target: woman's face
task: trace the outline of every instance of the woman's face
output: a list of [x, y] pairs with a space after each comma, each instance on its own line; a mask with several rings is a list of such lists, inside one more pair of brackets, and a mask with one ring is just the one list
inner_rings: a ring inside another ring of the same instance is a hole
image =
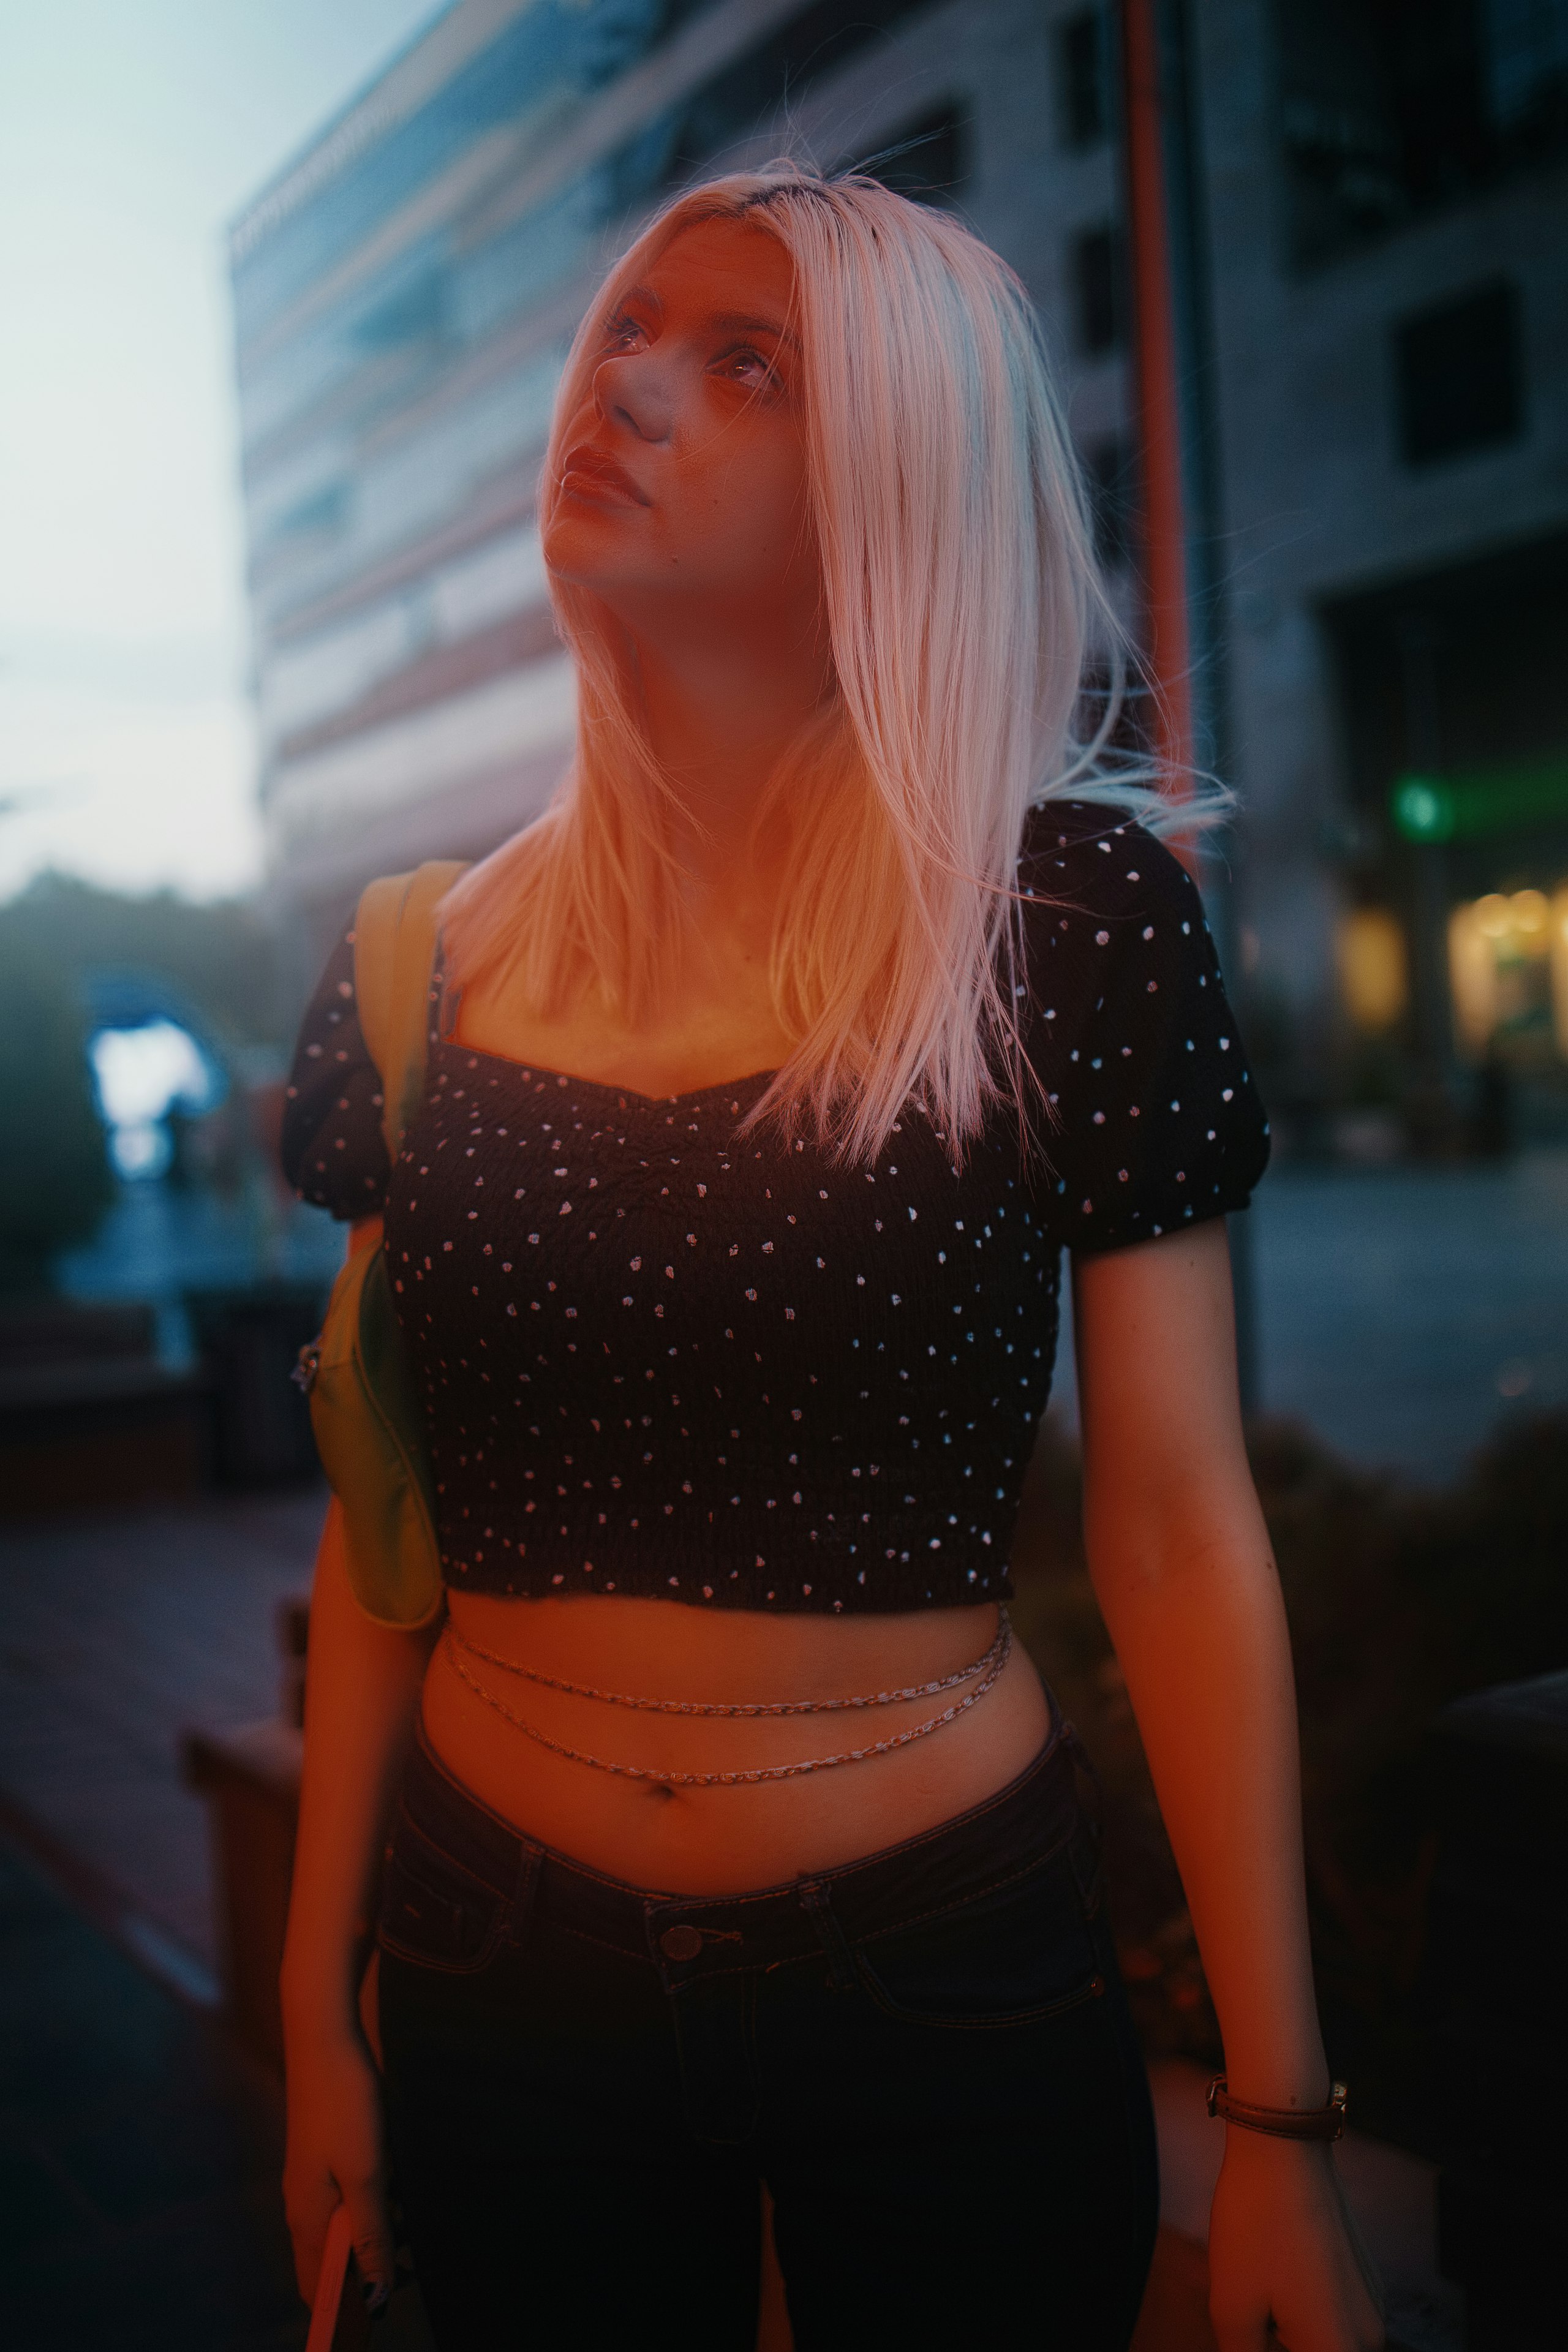
[[809, 517], [799, 342], [787, 325], [794, 268], [784, 247], [767, 232], [730, 221], [707, 221], [685, 228], [606, 316], [586, 398], [563, 438], [559, 496], [544, 533], [544, 557], [552, 572], [595, 591], [635, 633], [667, 638], [671, 629], [700, 630], [729, 638], [766, 629], [815, 627], [821, 578]]

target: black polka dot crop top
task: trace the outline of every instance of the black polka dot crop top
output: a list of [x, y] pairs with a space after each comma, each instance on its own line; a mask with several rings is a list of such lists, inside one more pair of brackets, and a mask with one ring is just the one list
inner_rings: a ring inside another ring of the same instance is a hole
[[1005, 1107], [972, 1144], [960, 1171], [924, 1116], [906, 1110], [873, 1165], [837, 1165], [812, 1145], [735, 1134], [771, 1072], [662, 1098], [519, 1064], [432, 1035], [426, 1098], [390, 1171], [381, 1136], [379, 1084], [354, 1013], [352, 933], [335, 951], [304, 1021], [285, 1107], [283, 1164], [301, 1196], [346, 1219], [381, 1211], [396, 1307], [425, 1403], [447, 1587], [519, 1598], [584, 1593], [655, 1595], [694, 1605], [818, 1612], [891, 1612], [1005, 1598], [1022, 1478], [1050, 1384], [1058, 1332], [1060, 1252], [1115, 1249], [1244, 1206], [1268, 1160], [1268, 1135], [1194, 886], [1169, 853], [1115, 811], [1059, 803], [1031, 815], [1019, 866], [1028, 945], [1025, 1042], [1056, 1115], [1029, 1158]]

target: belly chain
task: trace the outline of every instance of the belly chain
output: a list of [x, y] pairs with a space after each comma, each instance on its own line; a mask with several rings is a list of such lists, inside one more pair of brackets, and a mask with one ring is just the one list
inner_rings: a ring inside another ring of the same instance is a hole
[[[945, 1727], [978, 1703], [994, 1685], [1010, 1656], [1014, 1636], [1005, 1609], [1002, 1609], [996, 1639], [982, 1659], [934, 1680], [898, 1690], [837, 1698], [733, 1705], [649, 1698], [604, 1691], [553, 1677], [503, 1658], [459, 1636], [448, 1621], [442, 1638], [454, 1670], [482, 1700], [539, 1745], [568, 1759], [625, 1777], [664, 1784], [699, 1787], [743, 1785], [773, 1781], [889, 1753]], [[879, 1740], [825, 1757], [753, 1769], [707, 1772], [665, 1771], [605, 1759], [555, 1740], [515, 1711], [481, 1683], [464, 1662], [464, 1653], [509, 1674], [572, 1695], [633, 1708], [688, 1716], [754, 1718], [885, 1706], [931, 1696], [974, 1679], [974, 1687], [928, 1720]]]

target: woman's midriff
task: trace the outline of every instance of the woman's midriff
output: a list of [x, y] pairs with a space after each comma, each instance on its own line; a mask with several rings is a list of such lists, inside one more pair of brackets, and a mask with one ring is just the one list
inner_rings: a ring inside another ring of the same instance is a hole
[[[442, 1763], [483, 1803], [521, 1832], [609, 1875], [652, 1889], [692, 1895], [731, 1894], [830, 1868], [935, 1827], [982, 1801], [1023, 1771], [1047, 1739], [1050, 1708], [1039, 1678], [1017, 1644], [989, 1691], [952, 1721], [886, 1754], [771, 1782], [696, 1788], [614, 1774], [553, 1753], [508, 1719], [468, 1678], [551, 1740], [605, 1759], [665, 1773], [742, 1770], [840, 1753], [926, 1723], [974, 1688], [976, 1676], [934, 1696], [875, 1706], [752, 1719], [662, 1715], [552, 1690], [463, 1652], [461, 1673], [444, 1638], [431, 1658], [423, 1696], [425, 1735]], [[998, 1633], [994, 1604], [853, 1619], [695, 1611], [673, 1602], [629, 1598], [524, 1601], [452, 1595], [449, 1626], [464, 1641], [542, 1674], [603, 1691], [730, 1705], [868, 1695], [935, 1681], [984, 1657]]]

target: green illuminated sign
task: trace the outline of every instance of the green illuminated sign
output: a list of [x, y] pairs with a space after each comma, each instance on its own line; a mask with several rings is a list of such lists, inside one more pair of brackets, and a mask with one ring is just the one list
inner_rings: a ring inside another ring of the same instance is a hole
[[1408, 774], [1396, 781], [1390, 794], [1390, 812], [1395, 831], [1405, 840], [1419, 843], [1444, 843], [1568, 823], [1568, 757], [1489, 771], [1471, 771], [1446, 776]]
[[1396, 830], [1406, 839], [1421, 842], [1444, 841], [1452, 838], [1456, 829], [1453, 786], [1438, 779], [1407, 775], [1395, 783], [1391, 798], [1391, 808]]

